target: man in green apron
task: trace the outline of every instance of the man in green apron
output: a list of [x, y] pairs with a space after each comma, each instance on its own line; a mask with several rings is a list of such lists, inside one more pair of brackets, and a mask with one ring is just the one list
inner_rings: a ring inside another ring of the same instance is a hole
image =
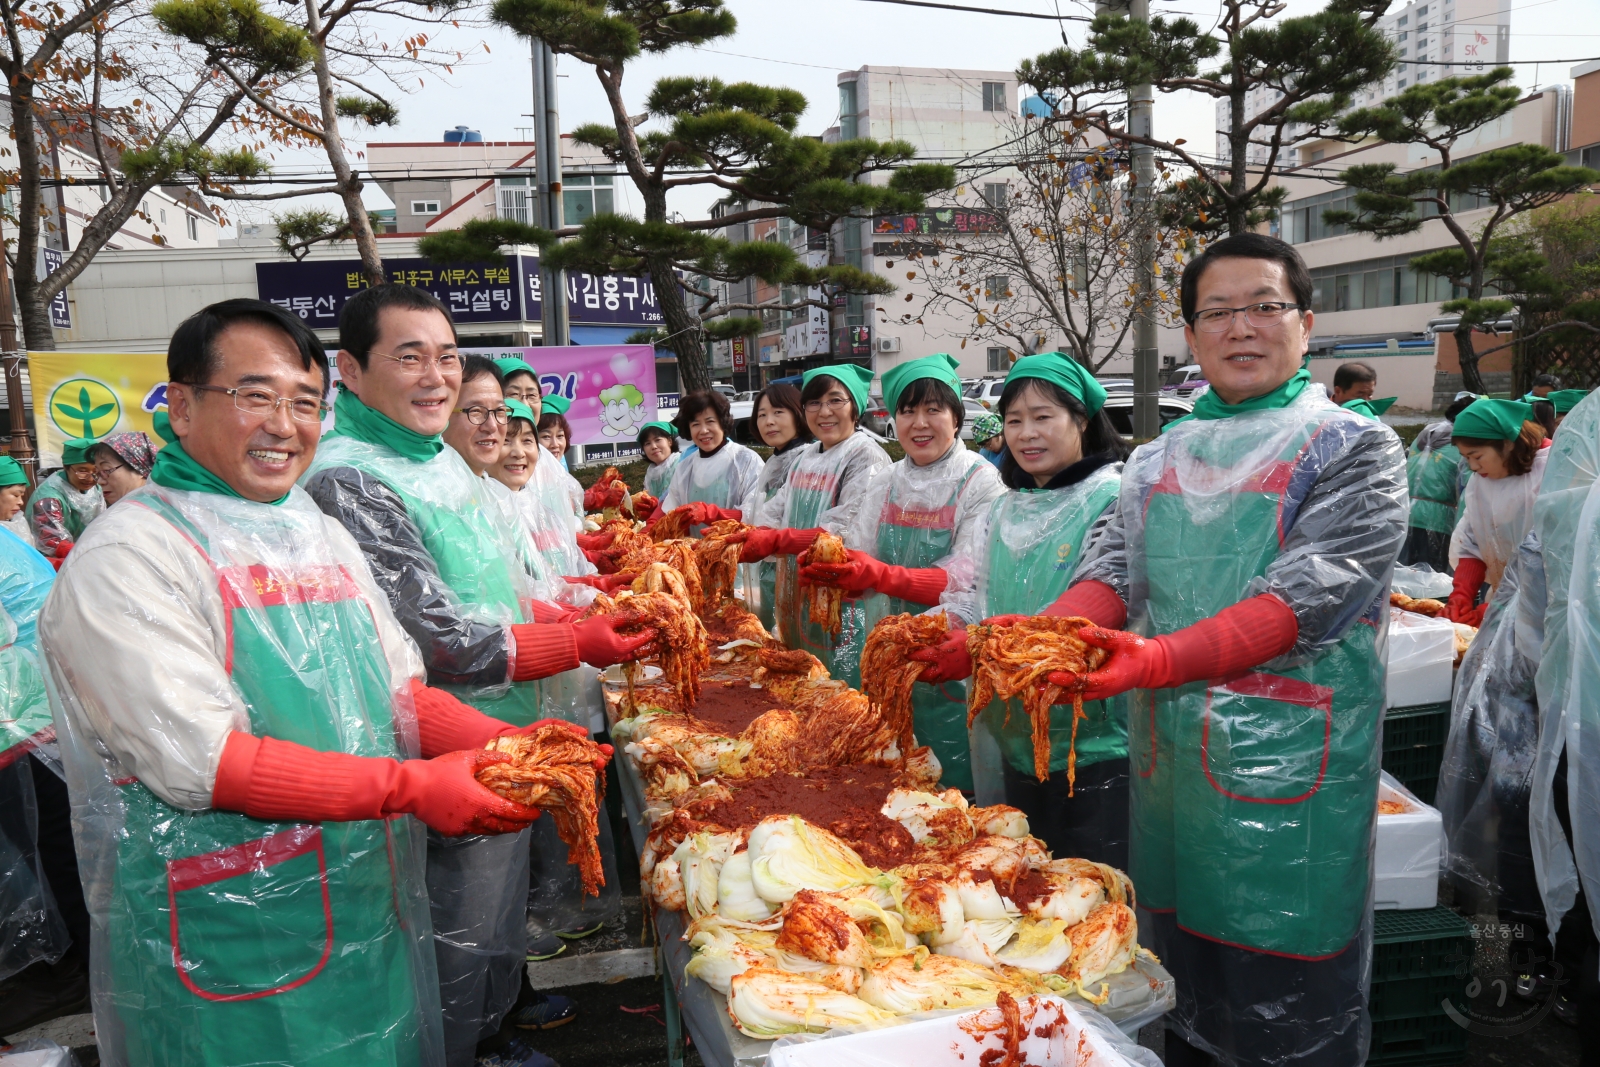
[[317, 449], [328, 368], [317, 337], [291, 313], [257, 300], [232, 300], [206, 308], [179, 326], [169, 350], [169, 403], [175, 439], [161, 451], [149, 484], [89, 530], [64, 568], [38, 622], [52, 703], [70, 783], [96, 943], [95, 1008], [102, 1063], [175, 1067], [443, 1064], [438, 985], [424, 877], [423, 825], [440, 834], [506, 834], [514, 840], [539, 814], [483, 789], [474, 772], [504, 758], [482, 750], [490, 738], [516, 730], [421, 684], [423, 665], [351, 537], [294, 486]]
[[[521, 727], [542, 717], [538, 680], [576, 668], [581, 661], [602, 668], [633, 655], [654, 636], [620, 638], [609, 616], [572, 623], [536, 620], [561, 617], [561, 609], [537, 603], [518, 548], [519, 537], [488, 498], [486, 485], [440, 437], [458, 404], [463, 363], [447, 308], [422, 289], [388, 284], [361, 292], [347, 302], [341, 314], [340, 388], [333, 432], [323, 443], [303, 482], [312, 500], [354, 537], [397, 619], [419, 648], [431, 682], [487, 713]], [[523, 838], [449, 839], [434, 833], [427, 848], [449, 1067], [472, 1063], [477, 1043], [493, 1034], [516, 997], [524, 958], [528, 844]]]
[[1167, 1063], [1346, 1065], [1361, 1064], [1369, 1039], [1364, 990], [1384, 671], [1381, 656], [1389, 577], [1405, 531], [1407, 502], [1403, 451], [1390, 428], [1327, 402], [1301, 367], [1312, 329], [1310, 276], [1295, 250], [1274, 238], [1247, 232], [1216, 242], [1186, 267], [1181, 288], [1187, 339], [1212, 385], [1193, 413], [1129, 458], [1118, 506], [1061, 601], [1121, 601], [1133, 632], [1088, 629], [1084, 638], [1113, 652], [1110, 660], [1087, 680], [1086, 701], [1137, 689], [1129, 715], [1131, 875], [1139, 896], [1141, 933], [1175, 975], [1179, 1001], [1169, 1020]]

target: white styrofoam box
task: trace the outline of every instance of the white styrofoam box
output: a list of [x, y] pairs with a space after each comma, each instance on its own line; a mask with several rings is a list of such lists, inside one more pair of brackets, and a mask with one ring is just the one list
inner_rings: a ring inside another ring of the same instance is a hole
[[[990, 1008], [792, 1044], [781, 1042], [768, 1054], [768, 1067], [930, 1067], [976, 1067], [985, 1051], [1002, 1049], [998, 1008]], [[1060, 997], [1037, 995], [1017, 998], [1025, 1035], [1018, 1045], [1022, 1063], [1059, 1067], [1130, 1067], [1130, 1063], [1099, 1031], [1083, 1022], [1083, 1013]], [[1038, 1029], [1046, 1029], [1048, 1037], [1037, 1036]]]
[[1374, 864], [1374, 908], [1378, 910], [1412, 910], [1433, 908], [1437, 903], [1437, 889], [1443, 842], [1442, 816], [1438, 810], [1423, 803], [1385, 771], [1380, 782], [1379, 800], [1399, 800], [1411, 809], [1404, 814], [1378, 815]]
[[1455, 649], [1455, 627], [1449, 620], [1431, 618], [1391, 607], [1387, 643], [1386, 670], [1386, 707], [1408, 707], [1445, 702], [1451, 700]]

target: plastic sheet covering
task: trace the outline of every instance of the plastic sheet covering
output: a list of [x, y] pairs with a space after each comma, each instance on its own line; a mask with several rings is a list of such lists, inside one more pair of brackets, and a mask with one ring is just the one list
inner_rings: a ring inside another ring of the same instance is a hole
[[16, 643], [30, 650], [37, 650], [37, 617], [55, 580], [55, 570], [47, 560], [29, 545], [0, 531], [0, 603], [16, 624]]
[[25, 507], [10, 519], [0, 524], [4, 528], [15, 534], [18, 538], [31, 547], [36, 546], [35, 537], [31, 525], [28, 520], [27, 512]]
[[[1295, 611], [1299, 635], [1290, 653], [1226, 683], [1156, 691], [1152, 709], [1129, 716], [1131, 869], [1139, 893], [1141, 933], [1179, 982], [1174, 1024], [1191, 1044], [1226, 1053], [1225, 1062], [1292, 1063], [1328, 1053], [1332, 1040], [1356, 1062], [1366, 1042], [1365, 959], [1370, 950], [1371, 862], [1381, 755], [1379, 730], [1389, 575], [1404, 537], [1407, 508], [1403, 451], [1392, 429], [1334, 406], [1311, 388], [1286, 405], [1216, 420], [1183, 422], [1136, 451], [1126, 465], [1117, 510], [1076, 574], [1126, 590], [1131, 628], [1150, 635], [1174, 632], [1256, 594], [1272, 593]], [[1217, 974], [1223, 951], [1237, 961], [1234, 975]], [[1297, 973], [1307, 985], [1298, 991], [1283, 978]]]
[[[822, 1034], [789, 1035], [774, 1041], [768, 1060], [770, 1067], [900, 1067], [905, 1064], [954, 1067], [964, 1063], [988, 1063], [996, 1059], [992, 1052], [1001, 1048], [999, 1036], [990, 1025], [971, 1025], [980, 1018], [986, 1023], [998, 1017], [998, 1008], [927, 1012], [898, 1017], [893, 1024], [876, 1027], [839, 1027]], [[1162, 1067], [1159, 1058], [1096, 1012], [1064, 998], [1042, 995], [1019, 1000], [1022, 1026], [1018, 1063], [1073, 1064], [1083, 1067]], [[1055, 1003], [1068, 1020], [1068, 1025], [1046, 1025], [1056, 1017]], [[1080, 1043], [1079, 1031], [1090, 1035]]]
[[1443, 533], [1452, 532], [1457, 518], [1460, 469], [1464, 466], [1460, 452], [1451, 442], [1453, 425], [1447, 420], [1441, 420], [1424, 428], [1414, 440], [1408, 452], [1407, 470], [1411, 502], [1409, 525], [1423, 529]]
[[413, 817], [321, 824], [269, 823], [210, 807], [210, 778], [228, 733], [236, 729], [351, 755], [406, 758], [419, 754], [410, 686], [422, 666], [349, 535], [298, 489], [277, 506], [150, 485], [92, 527], [69, 560], [39, 621], [49, 689], [67, 774], [81, 875], [91, 919], [91, 988], [102, 1063], [210, 1067], [224, 1048], [233, 1067], [442, 1062], [439, 995], [424, 873], [425, 830]]
[[1450, 575], [1436, 571], [1426, 563], [1411, 566], [1396, 565], [1391, 586], [1391, 591], [1416, 599], [1434, 599], [1445, 600], [1453, 590], [1453, 581]]
[[427, 890], [431, 909], [447, 1067], [472, 1067], [477, 1043], [494, 1034], [517, 998], [526, 953], [525, 904], [529, 879], [529, 843], [536, 826], [555, 821], [546, 815], [521, 833], [492, 836], [447, 837], [428, 830]]
[[29, 498], [24, 509], [33, 528], [35, 542], [53, 553], [61, 542], [75, 542], [91, 522], [105, 510], [103, 492], [97, 484], [86, 491], [81, 491], [72, 486], [64, 470], [58, 470], [42, 481]]
[[671, 482], [667, 494], [660, 498], [663, 514], [690, 502], [703, 502], [726, 508], [739, 508], [755, 488], [762, 476], [763, 461], [759, 454], [729, 439], [714, 453], [708, 456], [701, 453], [698, 449], [684, 453], [673, 469]]
[[572, 496], [572, 486], [577, 484], [560, 460], [540, 444], [538, 460], [526, 489], [536, 490], [555, 514], [563, 516], [572, 515], [571, 521], [574, 532], [581, 528], [583, 515], [581, 489], [575, 502]]
[[[506, 518], [484, 479], [475, 476], [456, 452], [448, 447], [426, 462], [412, 461], [383, 446], [336, 434], [323, 440], [304, 482], [324, 511], [336, 518], [367, 548], [366, 561], [389, 596], [391, 606], [423, 651], [431, 684], [440, 685], [479, 710], [522, 726], [539, 718], [539, 688], [533, 683], [510, 684], [508, 625], [531, 621], [526, 609], [534, 593], [520, 533]], [[404, 512], [373, 507], [383, 492], [399, 498]], [[398, 525], [412, 525], [422, 541], [407, 544], [399, 540]], [[418, 556], [431, 560], [433, 571], [418, 568]]]
[[69, 1050], [52, 1041], [34, 1040], [16, 1043], [0, 1049], [0, 1067], [73, 1067], [76, 1061]]
[[1462, 496], [1459, 521], [1452, 535], [1449, 553], [1450, 565], [1455, 568], [1463, 556], [1478, 558], [1487, 565], [1485, 582], [1494, 587], [1533, 523], [1534, 506], [1550, 449], [1542, 449], [1536, 454], [1532, 470], [1528, 474], [1497, 479], [1476, 476], [1469, 480]]
[[39, 961], [57, 962], [70, 944], [70, 937], [49, 888], [37, 848], [37, 812], [29, 759], [18, 759], [0, 769], [0, 981]]
[[597, 896], [584, 896], [579, 867], [568, 862], [568, 849], [556, 834], [554, 818], [543, 817], [531, 827], [531, 879], [526, 913], [550, 931], [563, 933], [587, 930], [599, 923], [613, 924], [620, 921], [622, 908], [621, 889], [617, 868], [616, 847], [609, 818], [602, 807], [598, 840], [605, 882]]
[[39, 664], [34, 654], [16, 643], [17, 628], [9, 615], [0, 607], [0, 678], [0, 768], [25, 754], [27, 750], [40, 741], [54, 741], [52, 716]]
[[644, 492], [661, 500], [669, 489], [673, 472], [677, 463], [685, 453], [673, 451], [661, 464], [649, 464], [645, 473], [642, 488]]
[[1545, 601], [1544, 574], [1537, 535], [1528, 536], [1506, 568], [1482, 623], [1458, 670], [1436, 799], [1446, 834], [1448, 875], [1456, 887], [1457, 899], [1477, 913], [1499, 911], [1535, 917], [1540, 915], [1528, 836], [1528, 805], [1539, 730], [1535, 682], [1543, 638]]
[[[804, 445], [798, 445], [773, 454], [765, 461], [755, 487], [740, 506], [744, 521], [752, 525], [758, 522], [763, 509], [784, 485], [790, 468], [803, 450]], [[747, 596], [747, 602], [769, 632], [776, 632], [775, 606], [777, 563], [772, 560], [766, 560], [752, 566], [744, 564], [741, 569], [747, 573], [753, 596]]]
[[[1600, 395], [1599, 391], [1582, 400], [1564, 419], [1551, 446], [1543, 482], [1535, 508], [1534, 527], [1541, 545], [1547, 598], [1542, 655], [1535, 678], [1540, 716], [1540, 732], [1530, 802], [1530, 828], [1535, 864], [1549, 931], [1558, 931], [1562, 917], [1573, 906], [1579, 887], [1579, 866], [1555, 812], [1554, 779], [1564, 747], [1587, 736], [1591, 773], [1600, 744], [1596, 739], [1594, 688], [1574, 688], [1578, 650], [1570, 619], [1592, 615], [1595, 558], [1586, 541], [1593, 530], [1594, 512], [1587, 509], [1600, 473]], [[1576, 836], [1578, 819], [1586, 820], [1585, 837], [1594, 833], [1600, 807], [1592, 777], [1587, 795], [1582, 790], [1581, 777], [1573, 773], [1580, 750], [1576, 746], [1569, 751], [1568, 802]], [[1584, 867], [1592, 919], [1600, 929], [1600, 868], [1595, 862], [1597, 846], [1590, 837], [1588, 865]], [[1576, 566], [1581, 541], [1585, 565]], [[1578, 705], [1578, 698], [1587, 695], [1588, 711]]]

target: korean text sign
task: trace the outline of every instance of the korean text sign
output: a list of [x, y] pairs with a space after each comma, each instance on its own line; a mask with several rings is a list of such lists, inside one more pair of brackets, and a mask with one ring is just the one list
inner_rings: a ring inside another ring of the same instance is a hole
[[657, 400], [655, 384], [655, 352], [651, 345], [598, 345], [587, 346], [462, 349], [494, 359], [519, 356], [538, 372], [542, 391], [547, 395], [556, 391], [572, 402], [566, 417], [572, 431], [570, 444], [581, 445], [616, 443], [632, 446], [642, 425], [655, 417]]
[[28, 353], [28, 361], [37, 441], [43, 467], [60, 467], [62, 446], [66, 440], [83, 437], [99, 438], [114, 432], [141, 430], [158, 446], [162, 443], [153, 433], [152, 413], [166, 406], [167, 365], [165, 353], [86, 353], [51, 351]]

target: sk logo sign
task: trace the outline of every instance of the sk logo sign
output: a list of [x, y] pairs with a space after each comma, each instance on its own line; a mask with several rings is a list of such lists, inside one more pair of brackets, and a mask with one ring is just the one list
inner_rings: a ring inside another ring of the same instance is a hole
[[49, 408], [50, 418], [67, 438], [98, 438], [113, 429], [120, 419], [120, 404], [114, 392], [101, 382], [87, 378], [74, 378], [61, 383], [51, 394]]

